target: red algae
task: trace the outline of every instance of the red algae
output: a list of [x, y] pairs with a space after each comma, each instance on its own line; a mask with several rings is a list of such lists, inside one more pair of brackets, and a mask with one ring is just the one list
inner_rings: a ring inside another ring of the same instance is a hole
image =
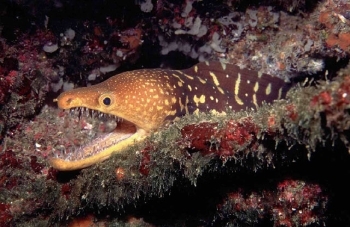
[[66, 198], [64, 199], [68, 199], [70, 198], [70, 194], [72, 190], [72, 188], [70, 184], [71, 183], [64, 183], [66, 184], [62, 184], [61, 189], [61, 194]]
[[343, 82], [340, 86], [339, 90], [338, 91], [337, 97], [339, 101], [338, 100], [337, 106], [342, 107], [345, 105], [348, 105], [350, 102], [350, 75], [345, 77]]
[[288, 105], [286, 105], [286, 113], [289, 118], [294, 121], [297, 120], [298, 116], [298, 114], [295, 109], [295, 106], [292, 104]]
[[190, 125], [186, 126], [181, 129], [182, 139], [186, 147], [187, 145], [189, 153], [195, 152], [199, 152], [203, 155], [215, 154], [224, 159], [228, 157], [234, 157], [235, 153], [239, 151], [244, 147], [247, 147], [253, 144], [259, 132], [258, 126], [254, 124], [251, 118], [244, 118], [239, 121], [229, 120], [226, 124], [226, 126], [222, 128], [218, 128], [218, 124], [214, 123], [204, 122], [197, 125]]
[[254, 136], [258, 134], [259, 133], [259, 129], [257, 125], [253, 122], [251, 118], [244, 118], [239, 122], [235, 122], [237, 121], [232, 120], [227, 123], [227, 126], [224, 130], [224, 139], [226, 139], [229, 141], [233, 141], [236, 143], [240, 146], [245, 145], [243, 144], [251, 143], [254, 138]]
[[197, 125], [188, 125], [182, 128], [181, 131], [182, 137], [184, 142], [187, 149], [190, 153], [195, 152], [200, 152], [204, 154], [209, 154], [216, 151], [217, 147], [209, 142], [215, 135], [216, 131], [215, 133], [214, 127], [215, 129], [218, 125], [215, 123], [211, 123], [205, 122]]
[[10, 206], [11, 205], [7, 204], [0, 203], [0, 225], [4, 227], [11, 226], [11, 221], [13, 218], [9, 211], [10, 210]]
[[[119, 167], [115, 169], [115, 174], [117, 182], [118, 181], [122, 181], [125, 177], [125, 170], [123, 168]], [[141, 172], [142, 174], [142, 171]]]
[[279, 182], [275, 191], [268, 191], [266, 190], [259, 193], [251, 193], [245, 194], [239, 190], [238, 191], [229, 193], [224, 203], [219, 205], [220, 218], [230, 224], [235, 224], [242, 223], [242, 218], [247, 218], [246, 222], [253, 223], [257, 223], [258, 220], [270, 219], [271, 214], [273, 218], [273, 226], [286, 226], [290, 227], [295, 226], [306, 226], [314, 224], [323, 226], [325, 217], [324, 209], [328, 199], [326, 195], [322, 191], [319, 185], [315, 184], [306, 184], [302, 181], [290, 180], [284, 180], [286, 181]]
[[18, 158], [14, 152], [10, 150], [7, 150], [1, 154], [0, 155], [1, 164], [0, 162], [0, 168], [8, 167], [17, 168], [21, 168], [22, 161]]
[[41, 172], [45, 166], [45, 165], [38, 163], [38, 159], [37, 156], [31, 156], [30, 159], [31, 159], [30, 164], [33, 171], [37, 173], [41, 173]]
[[141, 158], [139, 166], [139, 171], [142, 175], [147, 176], [149, 175], [149, 173], [151, 166], [151, 159], [150, 152], [152, 152], [152, 149], [148, 148], [146, 148], [140, 151]]
[[330, 92], [328, 91], [324, 91], [322, 92], [316, 96], [314, 96], [311, 100], [311, 105], [313, 106], [321, 104], [322, 105], [328, 105], [332, 102], [332, 98]]

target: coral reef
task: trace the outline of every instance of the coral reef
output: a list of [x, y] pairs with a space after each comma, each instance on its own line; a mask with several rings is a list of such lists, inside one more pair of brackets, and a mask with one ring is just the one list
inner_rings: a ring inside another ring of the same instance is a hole
[[[0, 226], [260, 226], [350, 226], [349, 187], [344, 183], [349, 176], [350, 68], [348, 64], [350, 47], [350, 3], [344, 0], [312, 1], [284, 1], [278, 0], [250, 1], [185, 0], [95, 1], [50, 1], [43, 4], [39, 1], [5, 1], [0, 9]], [[61, 172], [49, 166], [47, 159], [60, 152], [68, 152], [101, 134], [112, 131], [119, 123], [107, 117], [94, 115], [87, 111], [83, 114], [59, 111], [52, 101], [61, 91], [97, 83], [117, 73], [132, 69], [158, 67], [182, 69], [204, 60], [218, 60], [249, 68], [290, 80], [296, 84], [285, 100], [278, 100], [271, 105], [265, 104], [255, 110], [248, 110], [220, 115], [213, 113], [186, 116], [160, 129], [142, 143], [136, 145], [102, 163], [79, 171]]]
[[220, 212], [218, 216], [222, 223], [228, 223], [234, 225], [247, 225], [245, 224], [253, 225], [263, 221], [260, 219], [268, 219], [267, 217], [273, 217], [273, 226], [307, 226], [316, 223], [320, 226], [324, 224], [323, 214], [322, 213], [327, 202], [327, 199], [322, 195], [320, 185], [306, 184], [302, 181], [286, 180], [278, 183], [276, 192], [272, 193], [268, 191], [264, 191], [260, 194], [252, 193], [247, 195], [242, 193], [240, 191], [228, 194], [227, 200], [221, 205], [218, 207]]

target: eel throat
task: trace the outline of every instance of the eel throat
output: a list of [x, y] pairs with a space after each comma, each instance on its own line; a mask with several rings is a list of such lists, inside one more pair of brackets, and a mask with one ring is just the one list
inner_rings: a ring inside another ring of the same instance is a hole
[[230, 109], [237, 111], [248, 108], [256, 108], [263, 102], [270, 102], [284, 97], [291, 85], [280, 79], [269, 75], [245, 69], [241, 69], [237, 66], [215, 62], [197, 64], [189, 69], [181, 70], [153, 69], [142, 69], [118, 74], [99, 84], [88, 87], [80, 88], [65, 92], [58, 96], [57, 101], [59, 108], [67, 109], [83, 107], [124, 119], [125, 123], [112, 133], [89, 144], [82, 148], [81, 155], [73, 159], [63, 158], [52, 158], [48, 161], [56, 169], [66, 171], [84, 168], [107, 159], [114, 153], [121, 152], [136, 142], [142, 141], [152, 132], [156, 131], [163, 125], [187, 114], [195, 114], [199, 112], [207, 112], [213, 110], [220, 113]]

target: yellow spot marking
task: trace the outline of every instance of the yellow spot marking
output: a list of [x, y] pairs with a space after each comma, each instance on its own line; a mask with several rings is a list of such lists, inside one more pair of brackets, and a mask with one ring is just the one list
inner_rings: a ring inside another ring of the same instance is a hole
[[193, 113], [197, 115], [199, 114], [199, 109], [197, 108]]
[[241, 105], [244, 105], [243, 101], [237, 96], [239, 95], [235, 95], [235, 102], [236, 100], [237, 104]]
[[185, 75], [188, 79], [193, 80], [194, 78], [194, 77], [187, 74], [184, 74], [184, 77]]
[[236, 81], [235, 82], [234, 94], [237, 95], [239, 94], [239, 91], [241, 79], [241, 75], [242, 74], [238, 73], [238, 77]]
[[187, 114], [189, 114], [188, 107], [189, 99], [187, 95], [186, 94], [185, 108], [186, 115]]
[[185, 74], [180, 70], [175, 70], [173, 71], [177, 72], [182, 75], [183, 74]]
[[171, 100], [173, 104], [176, 103], [176, 97], [172, 97]]
[[239, 93], [241, 79], [241, 75], [242, 74], [238, 73], [238, 77], [235, 83], [235, 87], [234, 91], [235, 95], [235, 102], [236, 100], [237, 104], [242, 105], [244, 105], [243, 101], [240, 99], [238, 95]]
[[280, 88], [278, 92], [278, 99], [281, 99], [282, 95], [282, 88]]
[[184, 82], [181, 78], [181, 77], [176, 74], [172, 74], [173, 76], [179, 79], [179, 82], [180, 80], [183, 84]]
[[200, 103], [205, 103], [205, 95], [200, 95], [202, 96], [198, 97], [195, 95], [194, 95], [193, 99], [196, 104], [197, 107], [199, 104]]
[[209, 71], [210, 76], [212, 77], [213, 81], [216, 86], [219, 86], [220, 84], [216, 76], [213, 72]]
[[214, 100], [214, 97], [212, 96], [209, 97], [211, 98], [209, 99]]
[[181, 87], [183, 86], [183, 83], [180, 81], [178, 81], [178, 86]]
[[254, 89], [253, 87], [255, 94], [258, 90], [259, 88], [259, 84], [257, 81], [254, 86]]
[[167, 115], [170, 115], [168, 116], [173, 115], [174, 115], [178, 112], [175, 110], [171, 110], [173, 111], [167, 111]]
[[254, 94], [253, 97], [253, 103], [256, 107], [257, 108], [258, 108], [257, 97], [256, 99], [256, 94]]
[[223, 89], [221, 87], [217, 87], [220, 93], [224, 94], [225, 93]]
[[198, 66], [196, 66], [198, 65], [194, 66], [194, 69], [195, 73], [198, 73]]
[[180, 96], [179, 98], [179, 102], [178, 100], [180, 107], [181, 112], [185, 107], [182, 103], [181, 98]]
[[209, 73], [212, 78], [215, 85], [219, 91], [220, 93], [224, 94], [224, 92], [222, 88], [218, 86], [220, 85], [220, 84], [216, 76], [213, 72], [209, 71]]
[[197, 77], [199, 81], [203, 84], [207, 83], [205, 82], [207, 81], [199, 77]]
[[163, 102], [165, 102], [165, 105], [169, 105], [169, 100], [167, 99]]
[[210, 113], [214, 115], [218, 115], [219, 113], [217, 110], [213, 109], [214, 110], [210, 110]]
[[267, 95], [269, 95], [271, 92], [271, 84], [270, 82], [266, 88], [265, 93]]
[[188, 84], [188, 88], [191, 92], [192, 91], [192, 87], [189, 85]]
[[160, 97], [158, 95], [154, 95], [153, 97], [154, 99], [158, 99]]
[[163, 106], [157, 106], [157, 110], [162, 110], [163, 108]]

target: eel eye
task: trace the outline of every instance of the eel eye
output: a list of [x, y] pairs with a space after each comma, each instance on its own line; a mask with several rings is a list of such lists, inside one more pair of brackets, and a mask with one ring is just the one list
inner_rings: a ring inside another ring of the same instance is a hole
[[105, 97], [103, 100], [103, 103], [107, 106], [109, 106], [111, 103], [111, 99], [109, 97]]
[[101, 106], [107, 107], [107, 108], [111, 106], [114, 102], [114, 98], [112, 94], [108, 93], [106, 94], [102, 94], [99, 98], [98, 100]]

